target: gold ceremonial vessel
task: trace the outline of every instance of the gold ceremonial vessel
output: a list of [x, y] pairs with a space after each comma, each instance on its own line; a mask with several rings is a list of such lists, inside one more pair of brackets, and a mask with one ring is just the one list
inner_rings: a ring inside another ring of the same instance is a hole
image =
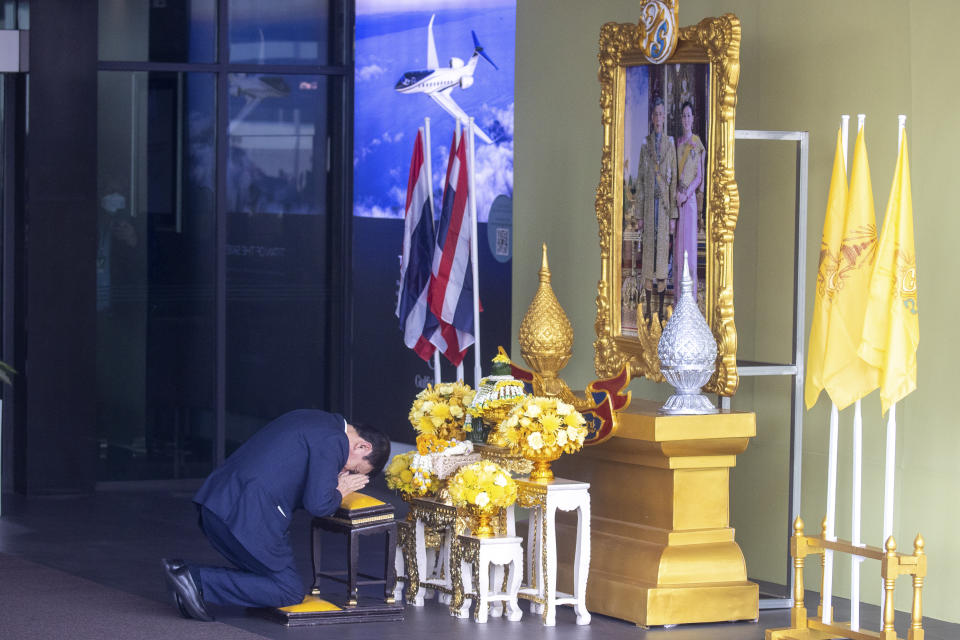
[[495, 536], [496, 532], [494, 525], [494, 519], [502, 508], [489, 504], [482, 507], [480, 506], [471, 504], [466, 507], [471, 522], [470, 526], [473, 536], [483, 538]]
[[539, 287], [521, 323], [519, 333], [519, 341], [522, 357], [540, 378], [544, 395], [559, 396], [567, 387], [556, 375], [567, 363], [572, 355], [573, 331], [571, 324], [555, 295], [550, 284], [551, 278], [547, 257], [547, 245], [542, 244], [542, 263], [539, 272]]
[[562, 449], [556, 445], [551, 447], [543, 447], [540, 451], [536, 452], [528, 450], [524, 452], [524, 456], [533, 463], [533, 469], [530, 474], [529, 479], [534, 482], [543, 483], [547, 483], [554, 479], [554, 473], [551, 467], [551, 463], [560, 458], [563, 453]]

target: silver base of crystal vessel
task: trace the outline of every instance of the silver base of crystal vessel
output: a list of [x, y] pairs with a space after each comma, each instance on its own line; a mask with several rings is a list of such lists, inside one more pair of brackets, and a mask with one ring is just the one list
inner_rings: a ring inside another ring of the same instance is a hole
[[690, 414], [694, 415], [713, 414], [719, 412], [718, 408], [704, 395], [700, 391], [701, 387], [707, 382], [712, 374], [712, 370], [707, 370], [694, 366], [662, 368], [662, 372], [667, 381], [675, 387], [676, 393], [668, 398], [658, 411], [663, 414], [676, 415]]
[[700, 393], [692, 394], [682, 394], [678, 393], [669, 397], [659, 410], [659, 413], [667, 415], [702, 415], [719, 413], [719, 409], [711, 402], [709, 398]]

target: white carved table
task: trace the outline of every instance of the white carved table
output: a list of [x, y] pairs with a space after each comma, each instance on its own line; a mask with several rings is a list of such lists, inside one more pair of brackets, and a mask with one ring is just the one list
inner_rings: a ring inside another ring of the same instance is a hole
[[[517, 600], [522, 577], [523, 558], [522, 539], [516, 536], [498, 536], [482, 538], [461, 534], [458, 549], [460, 556], [452, 561], [460, 563], [462, 580], [463, 602], [458, 609], [451, 608], [451, 612], [461, 618], [468, 617], [471, 597], [476, 599], [475, 619], [479, 624], [487, 621], [489, 605], [495, 603], [505, 605], [508, 621], [519, 621], [523, 615]], [[501, 615], [501, 607], [495, 607], [493, 616]], [[507, 580], [503, 581], [503, 571], [507, 571]], [[492, 573], [494, 577], [492, 591], [490, 581]]]
[[[526, 583], [519, 591], [519, 597], [531, 600], [531, 613], [542, 613], [543, 625], [554, 626], [557, 605], [572, 605], [576, 613], [578, 626], [589, 624], [591, 617], [586, 607], [586, 588], [590, 559], [590, 504], [589, 483], [556, 478], [548, 483], [539, 483], [526, 480], [518, 480], [518, 505], [531, 509], [528, 530], [526, 573]], [[556, 510], [578, 512], [573, 594], [557, 592]]]

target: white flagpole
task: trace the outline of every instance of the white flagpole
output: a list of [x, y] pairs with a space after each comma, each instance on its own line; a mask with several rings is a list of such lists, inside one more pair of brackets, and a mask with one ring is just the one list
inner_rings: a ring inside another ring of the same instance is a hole
[[[825, 537], [835, 541], [837, 461], [839, 430], [838, 426], [839, 414], [836, 404], [831, 401], [830, 425], [829, 434], [828, 457], [827, 506]], [[822, 602], [822, 621], [826, 624], [832, 623], [832, 590], [833, 568], [833, 550], [826, 549], [824, 555], [823, 584]], [[841, 139], [843, 154], [844, 169], [846, 174], [848, 147], [848, 137], [849, 115], [841, 115]]]
[[[893, 535], [893, 527], [895, 480], [896, 434], [896, 402], [894, 402], [889, 409], [886, 434], [885, 476], [884, 489], [883, 522], [883, 530], [881, 544], [885, 545], [887, 540]], [[898, 118], [898, 153], [902, 142], [906, 119], [906, 115], [900, 114]], [[885, 601], [883, 594], [883, 583], [881, 579], [881, 625], [883, 620]]]
[[[462, 135], [460, 122], [458, 118], [455, 122], [455, 134], [453, 140], [453, 149], [451, 149], [451, 154], [455, 154]], [[464, 374], [463, 361], [457, 365], [456, 370], [455, 379], [458, 381], [464, 381]], [[446, 190], [446, 185], [443, 186]]]
[[[430, 128], [430, 117], [425, 117], [424, 135], [425, 149], [425, 166], [427, 173], [428, 194], [430, 205], [431, 215], [434, 210], [434, 198], [432, 178], [432, 162], [431, 160], [432, 154]], [[439, 352], [435, 349], [433, 355], [434, 383], [440, 385], [441, 377], [440, 356]], [[434, 239], [434, 247], [436, 240]]]
[[470, 249], [471, 255], [473, 286], [474, 345], [474, 387], [479, 389], [481, 375], [479, 300], [478, 243], [477, 236], [478, 232], [475, 187], [475, 125], [474, 118], [470, 117], [469, 122], [468, 147], [468, 202], [472, 228]]
[[[857, 399], [855, 403], [853, 438], [852, 484], [851, 543], [855, 546], [862, 546], [861, 537], [862, 465], [862, 425], [861, 400]], [[850, 628], [855, 631], [859, 629], [860, 585], [860, 568], [863, 558], [859, 556], [851, 556], [851, 613]], [[858, 114], [858, 134], [863, 128], [866, 114]]]
[[[861, 403], [858, 399], [855, 405], [853, 436], [852, 518], [852, 528], [851, 543], [855, 546], [862, 546], [861, 539], [862, 468], [862, 428]], [[850, 628], [855, 631], [859, 629], [860, 581], [860, 565], [863, 559], [859, 556], [851, 556], [851, 598], [850, 602], [851, 610]]]
[[[831, 403], [828, 464], [826, 529], [824, 535], [829, 540], [836, 540], [835, 533], [836, 501], [837, 466], [838, 432], [838, 410], [836, 404]], [[832, 624], [832, 590], [833, 568], [833, 550], [827, 549], [824, 553], [822, 622], [826, 624]]]

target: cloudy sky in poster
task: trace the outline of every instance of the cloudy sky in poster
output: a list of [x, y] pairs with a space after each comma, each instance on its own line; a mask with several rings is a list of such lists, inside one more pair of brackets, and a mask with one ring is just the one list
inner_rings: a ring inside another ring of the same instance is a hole
[[440, 202], [447, 157], [456, 121], [425, 94], [400, 94], [393, 89], [403, 72], [427, 69], [427, 28], [431, 15], [436, 15], [433, 28], [439, 65], [447, 67], [454, 56], [467, 62], [474, 49], [470, 31], [475, 31], [482, 47], [498, 66], [499, 71], [481, 59], [474, 74], [474, 84], [467, 89], [454, 88], [451, 97], [493, 140], [493, 145], [476, 138], [477, 219], [485, 221], [495, 196], [502, 194], [512, 197], [513, 179], [513, 98], [516, 0], [358, 0], [356, 6], [354, 174], [354, 215], [370, 217], [402, 217], [410, 159], [416, 132], [426, 116], [431, 118], [432, 175], [436, 202]]

